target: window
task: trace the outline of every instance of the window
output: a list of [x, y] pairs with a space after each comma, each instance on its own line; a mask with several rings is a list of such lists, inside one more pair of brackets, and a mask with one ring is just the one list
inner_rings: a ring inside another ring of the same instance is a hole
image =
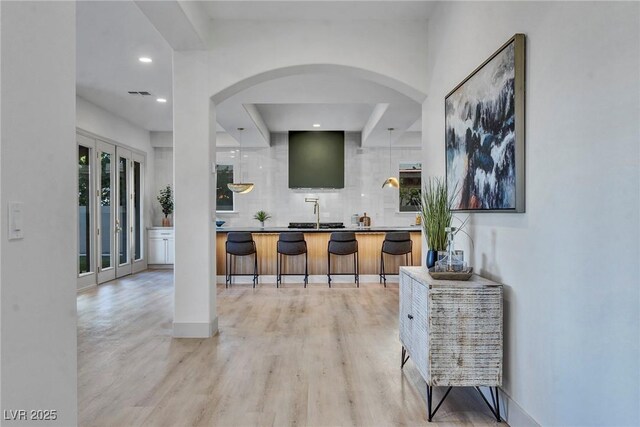
[[399, 194], [399, 212], [415, 212], [419, 210], [421, 195], [421, 163], [400, 163], [399, 178], [400, 185]]
[[233, 182], [233, 165], [216, 165], [217, 178], [216, 211], [234, 211], [234, 199], [233, 192], [228, 188], [227, 184]]

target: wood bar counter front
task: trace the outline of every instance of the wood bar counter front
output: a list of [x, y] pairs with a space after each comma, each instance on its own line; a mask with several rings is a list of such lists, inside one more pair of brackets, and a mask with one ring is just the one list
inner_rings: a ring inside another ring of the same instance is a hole
[[[421, 255], [421, 236], [420, 229], [416, 227], [384, 227], [365, 229], [306, 230], [302, 229], [272, 228], [258, 229], [227, 227], [217, 229], [216, 246], [216, 267], [218, 277], [225, 275], [225, 244], [228, 232], [237, 231], [247, 231], [251, 232], [257, 248], [258, 258], [258, 273], [262, 276], [276, 276], [276, 247], [280, 232], [297, 231], [303, 231], [307, 243], [309, 276], [324, 275], [326, 282], [327, 266], [327, 249], [330, 236], [332, 232], [341, 231], [355, 231], [358, 243], [360, 275], [378, 275], [380, 271], [380, 258], [382, 243], [385, 237], [386, 232], [399, 231], [410, 231], [413, 248], [412, 259], [404, 256], [395, 256], [385, 255], [385, 269], [388, 275], [397, 274], [401, 265], [420, 265]], [[353, 273], [353, 258], [349, 256], [338, 256], [332, 255], [331, 264], [332, 273]], [[282, 265], [283, 272], [304, 274], [304, 256], [284, 256]], [[251, 273], [253, 269], [253, 257], [238, 257], [236, 261], [235, 273]]]

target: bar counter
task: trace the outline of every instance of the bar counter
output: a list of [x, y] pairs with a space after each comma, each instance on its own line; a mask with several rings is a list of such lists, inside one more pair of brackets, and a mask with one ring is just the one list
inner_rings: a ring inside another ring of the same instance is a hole
[[[217, 276], [225, 275], [225, 245], [227, 233], [236, 231], [251, 232], [256, 243], [258, 255], [258, 271], [259, 275], [276, 276], [276, 246], [279, 234], [283, 232], [299, 231], [304, 233], [308, 251], [308, 266], [310, 276], [322, 275], [326, 281], [327, 267], [327, 247], [331, 232], [354, 231], [358, 242], [360, 275], [378, 275], [380, 270], [380, 259], [382, 243], [387, 232], [402, 231], [409, 231], [413, 244], [412, 265], [420, 265], [421, 256], [421, 226], [407, 226], [349, 227], [337, 229], [295, 229], [284, 227], [223, 227], [216, 228], [216, 256]], [[333, 255], [331, 263], [332, 272], [353, 272], [353, 261], [351, 256], [337, 256]], [[283, 266], [286, 272], [304, 272], [304, 255], [296, 257], [284, 257]], [[400, 265], [406, 265], [405, 256], [393, 256], [385, 255], [385, 269], [388, 274], [397, 274]], [[253, 269], [253, 257], [238, 257], [236, 265], [236, 273], [250, 273]]]

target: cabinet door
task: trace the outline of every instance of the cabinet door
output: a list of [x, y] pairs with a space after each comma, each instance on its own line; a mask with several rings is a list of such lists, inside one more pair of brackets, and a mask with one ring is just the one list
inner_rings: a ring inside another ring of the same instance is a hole
[[175, 256], [175, 240], [172, 238], [168, 238], [166, 241], [166, 264], [174, 264]]
[[425, 380], [429, 383], [429, 377], [428, 356], [429, 352], [428, 339], [428, 320], [429, 316], [428, 307], [428, 286], [417, 281], [413, 281], [412, 292], [412, 306], [411, 310], [413, 317], [412, 332], [412, 339], [413, 351], [411, 354], [415, 365]]
[[148, 255], [149, 258], [148, 261], [149, 264], [165, 264], [166, 260], [165, 251], [166, 253], [165, 244], [165, 240], [162, 238], [151, 238], [147, 241], [149, 242]]
[[414, 316], [411, 314], [412, 306], [412, 281], [409, 276], [401, 272], [399, 280], [399, 326], [400, 340], [403, 345], [409, 352], [411, 355], [412, 324], [413, 320], [410, 318]]

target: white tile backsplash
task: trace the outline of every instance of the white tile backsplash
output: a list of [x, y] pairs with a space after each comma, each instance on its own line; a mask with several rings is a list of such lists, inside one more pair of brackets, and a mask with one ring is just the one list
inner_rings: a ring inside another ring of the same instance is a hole
[[[360, 148], [359, 133], [347, 133], [345, 140], [345, 189], [310, 190], [288, 189], [288, 134], [271, 134], [271, 147], [242, 149], [242, 181], [255, 183], [255, 187], [251, 193], [235, 196], [235, 213], [217, 213], [218, 218], [226, 221], [229, 226], [253, 226], [259, 224], [252, 216], [259, 210], [266, 210], [273, 217], [266, 224], [274, 226], [286, 226], [291, 222], [315, 222], [312, 204], [304, 202], [305, 197], [316, 196], [320, 198], [321, 222], [343, 222], [348, 225], [354, 212], [361, 215], [365, 212], [371, 217], [373, 225], [409, 225], [415, 221], [415, 214], [398, 213], [398, 189], [382, 188], [382, 184], [389, 175], [389, 148]], [[156, 191], [173, 181], [172, 148], [156, 148]], [[398, 176], [398, 167], [400, 162], [415, 162], [421, 158], [421, 149], [417, 148], [393, 148], [392, 153], [392, 164], [394, 175]], [[232, 148], [219, 148], [217, 154], [218, 164], [233, 164], [236, 178], [240, 178], [238, 168], [238, 152], [232, 153]], [[161, 221], [162, 215], [157, 206], [154, 210], [154, 217]]]

